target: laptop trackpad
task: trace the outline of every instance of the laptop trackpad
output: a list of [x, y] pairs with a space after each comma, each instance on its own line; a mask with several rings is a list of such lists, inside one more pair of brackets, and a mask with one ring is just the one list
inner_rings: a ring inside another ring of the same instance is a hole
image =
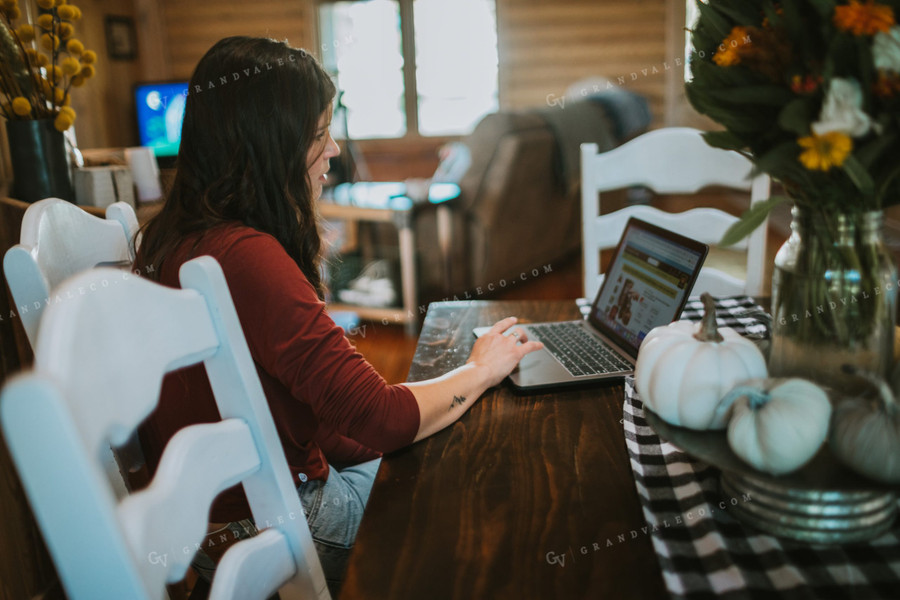
[[572, 381], [573, 377], [545, 348], [525, 355], [509, 377], [515, 387], [529, 387], [549, 385]]

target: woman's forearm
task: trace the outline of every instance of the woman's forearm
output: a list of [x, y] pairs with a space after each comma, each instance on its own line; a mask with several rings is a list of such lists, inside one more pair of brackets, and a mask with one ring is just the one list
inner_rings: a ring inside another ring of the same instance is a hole
[[472, 406], [491, 385], [489, 369], [470, 362], [438, 378], [420, 382], [403, 384], [413, 392], [420, 409], [420, 426], [414, 441], [418, 441], [439, 431], [454, 422]]
[[540, 342], [530, 341], [522, 329], [511, 331], [518, 319], [509, 317], [494, 324], [488, 332], [476, 340], [466, 364], [440, 377], [426, 381], [404, 384], [413, 392], [420, 409], [420, 424], [415, 442], [433, 434], [454, 422], [468, 410], [488, 388], [498, 384], [513, 370], [524, 355], [544, 347]]

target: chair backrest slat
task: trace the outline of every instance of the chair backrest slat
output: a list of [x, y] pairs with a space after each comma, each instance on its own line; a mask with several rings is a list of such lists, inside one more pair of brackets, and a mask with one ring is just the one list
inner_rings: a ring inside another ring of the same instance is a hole
[[[651, 131], [607, 152], [599, 153], [597, 144], [583, 144], [581, 148], [584, 295], [589, 298], [595, 297], [602, 280], [600, 268], [600, 251], [617, 245], [629, 217], [635, 217], [712, 245], [717, 245], [728, 228], [738, 221], [737, 217], [717, 208], [701, 207], [678, 213], [670, 213], [651, 206], [633, 205], [605, 214], [601, 210], [602, 192], [642, 185], [659, 194], [693, 194], [705, 188], [717, 186], [748, 193], [750, 206], [768, 198], [771, 180], [765, 174], [753, 175], [753, 163], [741, 153], [710, 147], [702, 137], [702, 132], [693, 128], [673, 127]], [[747, 251], [746, 276], [743, 280], [714, 268], [704, 267], [693, 288], [693, 295], [706, 290], [714, 295], [765, 294], [765, 274], [767, 224], [765, 223], [733, 248]]]
[[195, 548], [185, 543], [196, 543], [206, 535], [207, 517], [211, 503], [220, 492], [238, 483], [259, 468], [259, 456], [247, 424], [240, 419], [229, 419], [219, 423], [196, 425], [180, 430], [166, 447], [153, 482], [147, 488], [124, 499], [119, 506], [118, 515], [135, 556], [158, 556], [163, 560], [138, 562], [143, 577], [151, 589], [161, 590], [166, 582], [178, 582], [186, 576]]
[[[180, 273], [183, 290], [172, 289], [116, 269], [96, 268], [72, 277], [58, 287], [69, 300], [49, 306], [39, 333], [34, 373], [15, 378], [0, 400], [4, 432], [20, 432], [6, 438], [67, 591], [73, 600], [102, 597], [160, 598], [166, 583], [181, 579], [206, 532], [209, 507], [218, 492], [241, 482], [258, 528], [271, 530], [262, 539], [238, 542], [226, 552], [212, 588], [213, 597], [268, 597], [279, 585], [282, 598], [329, 599], [329, 593], [287, 462], [220, 266], [206, 255], [184, 264]], [[156, 405], [164, 373], [203, 361], [223, 421], [192, 426], [179, 431], [168, 444], [150, 486], [118, 502], [99, 464], [102, 446], [126, 440]], [[79, 492], [71, 497], [48, 493], [55, 479], [77, 485], [61, 471], [78, 473]], [[109, 596], [105, 578], [111, 568], [124, 573], [122, 586]], [[53, 423], [66, 434], [45, 435], [42, 418], [56, 406]], [[91, 538], [87, 552], [72, 556], [85, 537]], [[32, 394], [40, 392], [45, 399], [28, 409]], [[143, 595], [124, 591], [128, 585], [142, 590]]]
[[132, 206], [120, 202], [108, 206], [106, 220], [91, 215], [72, 203], [56, 198], [47, 198], [34, 203], [25, 211], [20, 231], [20, 243], [9, 249], [4, 257], [4, 272], [29, 341], [34, 347], [42, 312], [53, 298], [50, 293], [65, 279], [79, 272], [100, 265], [131, 264], [133, 256], [131, 240], [139, 228]]
[[[45, 316], [35, 352], [35, 362], [41, 370], [64, 382], [72, 398], [91, 398], [81, 403], [75, 417], [86, 444], [96, 452], [101, 452], [108, 444], [121, 445], [156, 406], [164, 373], [182, 366], [195, 363], [214, 353], [219, 345], [217, 333], [209, 316], [206, 300], [196, 290], [171, 290], [126, 271], [98, 268], [89, 278], [78, 278], [82, 283], [71, 297], [53, 304]], [[122, 340], [141, 340], [128, 346], [128, 358], [136, 368], [110, 369], [110, 357], [122, 352]]]

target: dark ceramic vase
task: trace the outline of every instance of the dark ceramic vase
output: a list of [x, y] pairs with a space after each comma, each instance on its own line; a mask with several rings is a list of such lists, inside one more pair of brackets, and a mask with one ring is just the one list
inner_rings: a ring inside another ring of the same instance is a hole
[[74, 202], [74, 192], [68, 168], [65, 140], [63, 133], [55, 129], [52, 118], [37, 120], [19, 120], [7, 121], [6, 126], [13, 171], [12, 197], [30, 203], [49, 197], [54, 197]]

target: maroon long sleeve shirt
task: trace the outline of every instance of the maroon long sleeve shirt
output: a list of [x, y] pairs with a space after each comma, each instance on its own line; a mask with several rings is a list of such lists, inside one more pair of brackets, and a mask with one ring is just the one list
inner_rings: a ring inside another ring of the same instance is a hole
[[[411, 444], [418, 430], [420, 415], [413, 393], [404, 385], [389, 385], [359, 353], [327, 314], [312, 285], [274, 237], [237, 223], [219, 226], [205, 233], [194, 248], [199, 236], [189, 236], [161, 268], [160, 282], [178, 288], [178, 269], [186, 260], [208, 254], [220, 262], [295, 482], [328, 478], [328, 462], [358, 463]], [[141, 428], [141, 439], [151, 474], [155, 471], [165, 445], [176, 432], [187, 425], [221, 420], [202, 364], [172, 372], [164, 379], [159, 406]], [[213, 507], [211, 520], [217, 522], [235, 521], [251, 515], [240, 485], [221, 493]]]

